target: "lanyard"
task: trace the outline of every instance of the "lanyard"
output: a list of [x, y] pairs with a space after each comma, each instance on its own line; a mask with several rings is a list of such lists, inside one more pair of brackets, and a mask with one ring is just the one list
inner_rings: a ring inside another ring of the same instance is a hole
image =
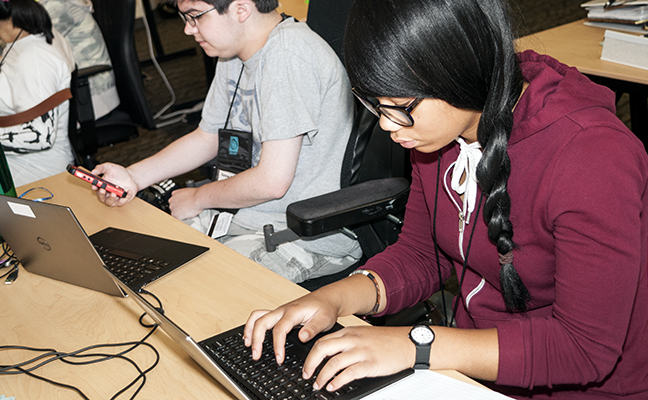
[[244, 67], [244, 65], [243, 65], [240, 72], [236, 85], [232, 99], [230, 105], [226, 119], [224, 127], [226, 130], [228, 124], [231, 113], [232, 108], [235, 101], [236, 96], [242, 75]]
[[0, 61], [0, 70], [8, 54], [11, 50], [23, 31], [23, 29], [22, 28], [5, 53]]

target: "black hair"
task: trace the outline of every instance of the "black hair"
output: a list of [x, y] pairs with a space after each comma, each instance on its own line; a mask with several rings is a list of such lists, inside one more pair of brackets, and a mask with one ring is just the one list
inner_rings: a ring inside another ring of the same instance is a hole
[[44, 7], [34, 0], [14, 0], [4, 1], [0, 1], [0, 20], [5, 20], [10, 18], [12, 23], [15, 27], [31, 34], [44, 34], [47, 43], [51, 44], [53, 39], [52, 23], [49, 15]]
[[[279, 0], [251, 0], [255, 3], [257, 10], [261, 13], [269, 13], [273, 11], [279, 7]], [[192, 1], [202, 1], [215, 7], [217, 12], [222, 15], [226, 13], [233, 0], [189, 0]], [[165, 3], [177, 6], [178, 0], [166, 0]]]
[[[521, 93], [523, 78], [515, 56], [514, 37], [505, 0], [356, 0], [349, 17], [345, 34], [344, 57], [351, 82], [358, 92], [371, 97], [390, 97], [403, 98], [418, 97], [439, 99], [456, 108], [482, 112], [477, 131], [478, 140], [483, 149], [483, 156], [477, 168], [477, 181], [486, 197], [483, 216], [488, 226], [488, 238], [495, 244], [500, 255], [507, 255], [514, 249], [513, 228], [510, 219], [511, 202], [507, 189], [507, 183], [511, 168], [507, 148], [513, 122], [513, 109]], [[530, 295], [512, 264], [511, 257], [500, 257], [504, 260], [500, 273], [500, 281], [506, 305], [509, 310], [525, 311]]]

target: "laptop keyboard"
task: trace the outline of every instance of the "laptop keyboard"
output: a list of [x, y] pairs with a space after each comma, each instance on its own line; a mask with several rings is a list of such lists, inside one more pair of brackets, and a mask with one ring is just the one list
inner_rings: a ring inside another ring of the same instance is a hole
[[115, 276], [127, 285], [131, 285], [135, 282], [152, 274], [169, 265], [168, 262], [145, 257], [141, 257], [137, 255], [95, 245], [97, 251], [107, 267], [111, 272]]
[[248, 392], [259, 399], [280, 400], [306, 399], [321, 400], [331, 399], [353, 391], [358, 387], [354, 382], [348, 384], [336, 392], [314, 391], [312, 386], [317, 374], [306, 381], [302, 376], [302, 371], [305, 355], [299, 355], [292, 351], [296, 346], [290, 342], [291, 336], [288, 336], [286, 344], [286, 358], [282, 365], [277, 364], [273, 350], [271, 331], [268, 331], [263, 346], [263, 355], [256, 361], [252, 359], [250, 349], [244, 346], [241, 332], [234, 332], [229, 336], [219, 336], [206, 340], [200, 344], [213, 356], [217, 363], [227, 371], [233, 379], [239, 382], [244, 382]]

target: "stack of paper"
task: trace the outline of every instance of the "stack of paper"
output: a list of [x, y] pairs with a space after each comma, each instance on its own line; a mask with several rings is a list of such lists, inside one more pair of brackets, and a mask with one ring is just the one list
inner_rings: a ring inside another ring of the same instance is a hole
[[643, 36], [638, 36], [609, 30], [605, 30], [602, 53], [600, 58], [603, 60], [643, 69], [648, 69], [648, 38]]
[[636, 25], [644, 27], [648, 21], [648, 0], [618, 0], [614, 1], [604, 0], [594, 0], [581, 4], [581, 7], [585, 8], [588, 12], [587, 17], [587, 21]]
[[488, 400], [511, 400], [511, 398], [494, 391], [468, 383], [451, 378], [429, 370], [416, 370], [415, 373], [364, 398], [364, 400], [390, 400], [413, 399], [428, 399], [459, 400], [471, 399]]

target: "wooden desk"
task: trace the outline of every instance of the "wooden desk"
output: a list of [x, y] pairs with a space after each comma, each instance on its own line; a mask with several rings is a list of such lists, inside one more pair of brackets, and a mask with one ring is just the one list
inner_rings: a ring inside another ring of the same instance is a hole
[[541, 54], [547, 54], [568, 65], [573, 66], [594, 81], [609, 87], [617, 93], [629, 93], [630, 99], [632, 129], [646, 145], [648, 136], [648, 70], [641, 69], [601, 60], [600, 58], [605, 29], [583, 25], [583, 19], [521, 38], [518, 42], [518, 51], [532, 49]]
[[[87, 183], [63, 173], [28, 186], [44, 186], [54, 193], [53, 203], [69, 205], [89, 235], [108, 226], [134, 230], [171, 239], [186, 241], [210, 247], [209, 252], [146, 288], [160, 298], [169, 317], [198, 340], [244, 323], [252, 309], [273, 308], [303, 294], [305, 290], [211, 239], [172, 217], [138, 199], [123, 208], [109, 208], [98, 202]], [[141, 340], [148, 330], [140, 326], [137, 320], [142, 312], [132, 300], [114, 297], [28, 273], [21, 268], [18, 278], [13, 284], [0, 287], [0, 343], [50, 348], [68, 352], [95, 344]], [[147, 378], [147, 382], [138, 399], [171, 398], [211, 399], [232, 397], [224, 390], [160, 330], [149, 341], [161, 354], [160, 363]], [[108, 399], [137, 376], [134, 368], [124, 362], [115, 360], [88, 367], [67, 365], [57, 362], [37, 372], [50, 378], [76, 386], [92, 399]], [[72, 392], [22, 375], [18, 376], [0, 376], [0, 393], [20, 399], [53, 398], [79, 398]], [[152, 352], [138, 348], [136, 358], [144, 368], [154, 360]], [[1, 352], [1, 364], [12, 364], [24, 359], [15, 352]], [[345, 318], [342, 324], [357, 324], [362, 322], [355, 318]], [[28, 187], [22, 187], [17, 192], [22, 193]]]
[[[17, 189], [20, 194], [30, 187], [44, 186], [54, 193], [53, 203], [70, 206], [86, 231], [91, 234], [108, 226], [132, 230], [210, 247], [210, 251], [169, 275], [147, 286], [148, 290], [160, 298], [168, 316], [198, 341], [244, 323], [252, 309], [273, 308], [306, 293], [304, 289], [275, 274], [139, 199], [121, 208], [109, 208], [98, 202], [88, 184], [65, 173]], [[18, 279], [11, 285], [0, 285], [0, 344], [54, 349], [64, 352], [70, 352], [90, 345], [140, 340], [149, 331], [137, 323], [142, 311], [132, 300], [108, 295], [28, 273], [21, 267]], [[195, 363], [161, 331], [156, 331], [148, 341], [160, 352], [160, 363], [147, 377], [147, 382], [137, 398], [146, 399], [229, 399], [234, 398]], [[35, 372], [40, 375], [78, 387], [91, 399], [108, 399], [137, 376], [135, 369], [124, 361], [112, 360], [89, 366], [71, 366], [57, 361]], [[76, 393], [24, 375], [4, 376], [0, 377], [0, 395], [14, 396], [18, 399], [79, 399]], [[12, 365], [36, 354], [0, 351], [0, 365]], [[144, 370], [155, 360], [151, 350], [140, 348], [132, 356]], [[363, 324], [356, 317], [345, 317], [340, 320], [343, 325]], [[475, 382], [450, 370], [447, 375], [469, 382]], [[119, 399], [129, 398], [135, 391], [131, 389]]]

